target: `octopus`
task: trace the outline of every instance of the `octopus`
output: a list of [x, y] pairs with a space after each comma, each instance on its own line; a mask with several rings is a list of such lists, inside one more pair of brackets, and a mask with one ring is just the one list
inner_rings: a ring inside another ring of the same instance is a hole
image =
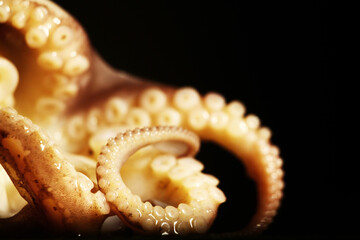
[[200, 234], [208, 231], [215, 219], [220, 205], [226, 201], [226, 196], [218, 187], [219, 179], [203, 172], [204, 164], [195, 158], [202, 141], [211, 141], [226, 149], [238, 158], [257, 187], [257, 204], [256, 213], [241, 233], [250, 234], [262, 232], [272, 221], [280, 205], [284, 185], [283, 180], [282, 160], [277, 147], [270, 142], [271, 132], [269, 128], [262, 126], [258, 117], [252, 114], [245, 114], [245, 106], [238, 100], [227, 102], [221, 94], [212, 92], [203, 95], [193, 88], [186, 86], [179, 88], [142, 79], [112, 68], [94, 50], [82, 26], [68, 13], [59, 6], [48, 0], [0, 0], [0, 219], [0, 229], [18, 229], [26, 224], [36, 228], [47, 228], [56, 233], [71, 233], [92, 234], [126, 227], [139, 234]]

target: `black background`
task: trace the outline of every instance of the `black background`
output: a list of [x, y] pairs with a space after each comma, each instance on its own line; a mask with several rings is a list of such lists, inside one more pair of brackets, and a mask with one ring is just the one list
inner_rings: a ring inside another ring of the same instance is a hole
[[[264, 124], [273, 130], [273, 142], [280, 147], [284, 163], [286, 188], [282, 206], [274, 222], [261, 238], [268, 238], [289, 236], [304, 238], [313, 237], [356, 236], [356, 221], [351, 223], [350, 216], [355, 215], [355, 189], [347, 186], [350, 179], [346, 175], [346, 166], [338, 164], [339, 158], [335, 134], [337, 130], [335, 118], [338, 113], [336, 98], [336, 82], [331, 77], [331, 70], [328, 65], [333, 51], [330, 41], [333, 33], [329, 18], [328, 5], [327, 1], [269, 1], [265, 2], [251, 1], [111, 1], [58, 1], [57, 2], [77, 18], [87, 31], [93, 45], [103, 57], [107, 61], [115, 68], [124, 70], [137, 76], [177, 86], [193, 86], [202, 93], [213, 91], [223, 94], [229, 101], [237, 99], [245, 103], [248, 112], [259, 116]], [[232, 161], [222, 161], [222, 151], [205, 144], [202, 152], [208, 151], [214, 160], [206, 165], [206, 170], [220, 174], [224, 178], [226, 190], [238, 189], [234, 192], [241, 192], [241, 183], [225, 177], [243, 170], [241, 165]], [[232, 214], [227, 208], [228, 227], [214, 228], [213, 233], [236, 230], [232, 224], [237, 221], [237, 210]], [[201, 153], [199, 159], [206, 157], [206, 153]], [[245, 199], [235, 198], [241, 203]]]

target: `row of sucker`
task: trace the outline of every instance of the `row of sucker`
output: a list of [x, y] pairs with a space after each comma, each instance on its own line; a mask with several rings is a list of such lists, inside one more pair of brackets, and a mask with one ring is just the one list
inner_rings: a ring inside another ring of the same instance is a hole
[[[151, 87], [144, 90], [134, 99], [130, 100], [119, 95], [114, 94], [114, 96], [110, 97], [101, 105], [94, 106], [88, 111], [71, 116], [63, 128], [62, 133], [58, 132], [58, 136], [65, 137], [66, 142], [70, 142], [68, 148], [75, 152], [81, 150], [87, 141], [96, 157], [99, 152], [102, 145], [104, 145], [109, 137], [114, 137], [116, 133], [129, 129], [137, 127], [156, 126], [182, 126], [196, 132], [204, 132], [210, 129], [216, 131], [220, 131], [224, 130], [229, 136], [240, 136], [249, 129], [254, 131], [258, 137], [266, 140], [270, 138], [271, 133], [269, 129], [265, 127], [259, 128], [260, 122], [256, 115], [250, 114], [244, 117], [245, 111], [244, 105], [238, 101], [234, 101], [226, 104], [225, 100], [221, 95], [214, 93], [209, 93], [203, 97], [194, 89], [189, 87], [180, 88], [173, 93], [169, 93], [158, 87]], [[76, 145], [71, 143], [77, 143], [75, 149], [71, 149]]]
[[[148, 189], [152, 186], [142, 186], [139, 195], [133, 193], [131, 189], [124, 182], [122, 177], [119, 173], [123, 165], [135, 149], [140, 149], [150, 143], [169, 141], [171, 145], [175, 141], [183, 141], [182, 134], [188, 139], [189, 132], [173, 127], [153, 127], [140, 130], [128, 131], [110, 139], [99, 155], [97, 171], [99, 187], [106, 194], [106, 198], [120, 217], [133, 229], [145, 233], [155, 233], [164, 235], [175, 234], [204, 233], [209, 229], [216, 215], [218, 206], [225, 201], [225, 197], [221, 190], [216, 187], [219, 181], [214, 177], [201, 173], [203, 167], [202, 163], [190, 157], [181, 157], [177, 159], [173, 154], [176, 150], [170, 154], [160, 154], [151, 159], [147, 165], [139, 164], [146, 169], [151, 169], [151, 175], [146, 177], [154, 188]], [[188, 152], [180, 150], [179, 155]], [[183, 148], [175, 144], [175, 148]], [[147, 199], [152, 201], [143, 201]]]
[[[43, 205], [43, 210], [57, 226], [68, 226], [95, 231], [93, 223], [86, 211], [94, 215], [97, 223], [110, 211], [106, 201], [111, 202], [113, 210], [131, 227], [137, 230], [166, 234], [173, 233], [202, 232], [208, 229], [215, 216], [218, 205], [225, 200], [224, 194], [217, 187], [218, 179], [202, 173], [203, 165], [192, 157], [198, 147], [197, 135], [203, 140], [211, 140], [229, 150], [242, 160], [249, 176], [258, 184], [258, 204], [257, 211], [244, 233], [262, 232], [272, 220], [280, 204], [284, 187], [282, 165], [279, 149], [270, 142], [272, 133], [268, 128], [262, 126], [258, 117], [252, 114], [245, 115], [245, 106], [239, 101], [227, 102], [222, 95], [212, 92], [202, 95], [190, 86], [177, 89], [144, 85], [134, 92], [114, 91], [107, 97], [98, 101], [91, 107], [66, 116], [59, 122], [58, 116], [65, 111], [67, 100], [77, 96], [81, 87], [86, 86], [91, 62], [88, 43], [84, 31], [70, 16], [47, 0], [0, 0], [0, 28], [2, 23], [20, 32], [26, 47], [33, 52], [35, 70], [29, 81], [24, 81], [24, 74], [18, 71], [17, 60], [10, 57], [6, 50], [0, 48], [0, 107], [13, 107], [41, 125], [54, 141], [57, 147], [28, 119], [9, 109], [1, 109], [0, 130], [12, 131], [11, 137], [0, 138], [1, 142], [10, 153], [3, 153], [10, 165], [1, 160], [7, 172], [13, 173], [16, 166], [29, 184], [24, 190], [19, 184], [20, 178], [15, 174], [9, 174], [23, 197], [31, 204]], [[154, 145], [156, 150], [147, 167], [145, 178], [149, 178], [161, 200], [146, 201], [146, 197], [135, 194], [127, 186], [130, 180], [122, 176], [128, 176], [126, 164], [114, 158], [125, 145], [133, 146], [158, 139], [162, 141], [170, 137], [180, 138], [180, 145], [172, 141]], [[51, 176], [59, 186], [49, 187], [46, 178]], [[44, 166], [33, 160], [35, 155], [39, 160], [52, 159]], [[175, 189], [179, 189], [175, 199], [168, 195]], [[97, 184], [106, 194], [100, 192], [92, 193]], [[163, 183], [168, 183], [166, 191], [158, 190]], [[38, 81], [39, 90], [34, 89], [34, 81]], [[15, 44], [11, 38], [0, 39]], [[168, 150], [171, 154], [156, 154]], [[94, 172], [97, 157], [99, 166]], [[122, 191], [112, 191], [114, 186]], [[127, 129], [142, 128], [131, 132]], [[172, 126], [144, 128], [152, 126]], [[120, 169], [125, 170], [119, 175]], [[69, 193], [67, 198], [63, 193]]]
[[78, 114], [68, 121], [65, 129], [71, 129], [60, 136], [67, 136], [70, 141], [76, 141], [80, 144], [73, 144], [69, 147], [75, 146], [79, 149], [70, 150], [84, 152], [83, 149], [88, 149], [91, 156], [97, 156], [109, 137], [115, 137], [116, 133], [136, 127], [163, 125], [181, 126], [197, 133], [202, 139], [211, 140], [230, 150], [244, 162], [249, 175], [258, 185], [258, 211], [246, 231], [250, 232], [263, 230], [273, 219], [280, 204], [284, 185], [283, 181], [282, 160], [279, 155], [279, 149], [270, 143], [271, 133], [269, 128], [261, 126], [259, 118], [252, 114], [245, 114], [245, 106], [239, 101], [233, 101], [227, 104], [224, 97], [216, 93], [211, 93], [201, 96], [195, 89], [188, 87], [181, 88], [173, 91], [168, 91], [159, 87], [151, 87], [145, 89], [130, 100], [115, 94], [103, 103], [82, 114]]
[[[55, 155], [60, 154], [37, 126], [32, 124], [30, 120], [19, 115], [12, 109], [2, 109], [0, 116], [2, 131], [6, 131], [10, 135], [2, 139], [2, 146], [10, 152], [21, 172], [26, 177], [21, 181], [27, 181], [35, 198], [35, 202], [42, 206], [45, 213], [58, 228], [69, 225], [77, 231], [89, 231], [89, 227], [84, 220], [94, 221], [94, 212], [84, 214], [85, 207], [78, 208], [74, 211], [76, 192], [69, 192], [75, 178], [75, 185], [81, 190], [82, 200], [91, 205], [98, 201], [103, 214], [96, 211], [101, 216], [108, 211], [100, 194], [94, 194], [96, 199], [90, 194], [94, 186], [84, 175], [73, 172], [73, 168], [67, 171], [67, 164]], [[188, 192], [189, 199], [179, 204], [178, 209], [171, 206], [163, 207], [157, 206], [151, 207], [149, 202], [144, 203], [140, 208], [146, 211], [151, 210], [147, 218], [135, 219], [135, 213], [130, 213], [132, 220], [139, 222], [143, 230], [154, 233], [158, 230], [162, 234], [184, 234], [192, 232], [203, 233], [209, 228], [216, 215], [218, 205], [226, 200], [223, 193], [216, 186], [219, 182], [216, 178], [199, 172], [204, 168], [201, 163], [189, 157], [184, 157], [175, 162], [172, 155], [163, 155], [155, 157], [148, 168], [161, 180], [168, 178], [175, 184], [172, 189], [184, 188], [183, 192]], [[185, 130], [173, 127], [154, 127], [127, 132], [120, 137], [122, 145], [129, 144], [129, 150], [134, 151], [133, 144], [141, 144], [145, 141], [152, 143], [165, 140], [169, 137], [179, 141], [174, 148], [163, 147], [158, 142], [157, 148], [166, 149], [177, 155], [192, 155], [197, 151], [199, 144], [197, 136]], [[97, 175], [106, 175], [99, 180], [99, 186], [105, 188], [114, 180], [114, 176], [108, 176], [108, 171], [104, 168], [108, 162], [103, 159], [98, 162], [105, 164], [97, 168]], [[130, 191], [126, 189], [118, 197], [111, 192], [106, 193], [106, 201], [116, 200], [121, 203], [130, 199]], [[51, 178], [55, 185], [59, 183], [56, 176], [60, 171], [66, 180], [62, 182], [67, 186], [64, 190], [60, 184], [56, 189], [44, 183], [47, 178], [46, 174], [51, 174]], [[109, 143], [103, 150], [107, 157], [114, 155], [113, 149], [106, 149], [114, 145]], [[183, 194], [180, 190], [173, 199], [178, 199]], [[47, 164], [53, 164], [53, 168], [57, 169], [55, 174]], [[44, 164], [43, 158], [52, 160], [48, 163]], [[34, 198], [23, 194], [27, 200]], [[136, 139], [143, 134], [143, 141]], [[43, 169], [39, 168], [36, 163], [40, 164]], [[161, 225], [153, 226], [154, 222]], [[7, 159], [7, 162], [12, 162], [12, 159]], [[117, 177], [114, 182], [120, 182]], [[163, 194], [168, 193], [162, 189]], [[18, 160], [16, 156], [22, 156]], [[47, 155], [51, 154], [51, 159]], [[139, 200], [139, 196], [134, 198]], [[186, 147], [182, 146], [185, 142]]]
[[[90, 63], [88, 49], [86, 49], [86, 42], [84, 34], [73, 19], [61, 12], [59, 14], [60, 9], [50, 2], [41, 0], [36, 1], [18, 0], [0, 0], [0, 24], [5, 24], [10, 26], [23, 34], [25, 46], [35, 52], [33, 61], [39, 69], [39, 74], [38, 76], [41, 80], [38, 85], [42, 91], [32, 104], [35, 108], [37, 114], [33, 114], [34, 117], [39, 116], [37, 121], [43, 121], [44, 118], [48, 119], [63, 112], [65, 108], [66, 100], [75, 97], [79, 89], [80, 76], [87, 72], [90, 67]], [[8, 101], [1, 105], [11, 106], [15, 105]], [[21, 95], [17, 98], [21, 99]], [[28, 89], [23, 90], [28, 92]], [[30, 84], [27, 85], [31, 88]], [[12, 41], [11, 39], [6, 41]]]

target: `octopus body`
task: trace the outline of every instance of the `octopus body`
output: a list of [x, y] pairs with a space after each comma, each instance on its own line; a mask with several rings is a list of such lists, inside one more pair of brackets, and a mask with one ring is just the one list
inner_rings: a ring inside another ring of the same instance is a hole
[[58, 6], [48, 0], [0, 0], [0, 168], [0, 226], [22, 224], [12, 219], [20, 216], [24, 219], [35, 215], [44, 221], [39, 225], [48, 225], [55, 231], [89, 233], [97, 232], [106, 225], [107, 220], [114, 217], [134, 231], [146, 234], [177, 234], [204, 233], [209, 229], [216, 216], [219, 205], [227, 200], [224, 194], [217, 186], [220, 182], [216, 177], [203, 173], [203, 164], [194, 158], [202, 141], [212, 141], [230, 151], [242, 161], [250, 178], [257, 184], [258, 200], [256, 213], [243, 232], [252, 233], [265, 229], [275, 216], [282, 197], [283, 181], [282, 160], [279, 155], [279, 149], [270, 142], [271, 130], [261, 126], [259, 118], [252, 114], [245, 115], [245, 106], [238, 100], [227, 102], [222, 95], [212, 92], [202, 95], [192, 87], [177, 88], [140, 79], [109, 67], [92, 48], [84, 30], [76, 20]]

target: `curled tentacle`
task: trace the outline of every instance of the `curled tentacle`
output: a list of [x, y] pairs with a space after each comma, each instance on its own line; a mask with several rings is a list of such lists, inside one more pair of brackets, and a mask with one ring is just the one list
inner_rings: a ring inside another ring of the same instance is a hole
[[[112, 208], [131, 228], [144, 233], [181, 234], [194, 232], [203, 233], [209, 229], [217, 213], [217, 207], [226, 200], [223, 194], [216, 186], [218, 181], [200, 174], [203, 167], [202, 164], [190, 158], [179, 159], [177, 164], [174, 156], [191, 156], [196, 153], [199, 146], [199, 141], [196, 135], [180, 128], [170, 127], [154, 127], [129, 131], [118, 135], [109, 141], [98, 157], [97, 174], [100, 188], [105, 194], [107, 201], [112, 204]], [[148, 181], [152, 181], [156, 178], [161, 177], [156, 185], [161, 191], [157, 189], [141, 189], [142, 195], [152, 195], [161, 200], [168, 202], [161, 206], [157, 204], [153, 207], [150, 202], [143, 202], [138, 196], [131, 193], [119, 174], [120, 170], [129, 157], [138, 150], [151, 144], [162, 151], [168, 151], [171, 155], [158, 156], [151, 163], [151, 168], [155, 174]]]
[[[200, 96], [193, 88], [181, 88], [171, 93], [167, 93], [168, 104], [163, 110], [158, 113], [156, 121], [161, 122], [166, 122], [184, 127], [198, 134], [202, 140], [208, 140], [213, 141], [235, 154], [238, 158], [242, 160], [248, 174], [257, 183], [258, 201], [257, 212], [250, 223], [243, 232], [249, 232], [260, 231], [266, 228], [276, 214], [276, 211], [279, 206], [282, 195], [283, 182], [282, 160], [279, 156], [279, 152], [278, 148], [270, 143], [271, 132], [268, 128], [260, 127], [260, 122], [259, 118], [251, 114], [245, 116], [245, 106], [240, 102], [234, 101], [227, 104], [224, 97], [215, 93], [209, 93], [204, 96]], [[145, 91], [139, 96], [140, 99], [147, 98], [149, 91], [154, 92], [153, 88]], [[157, 102], [150, 98], [147, 102]]]
[[[91, 48], [84, 30], [70, 15], [50, 1], [40, 0], [0, 0], [0, 106], [14, 106], [18, 111], [40, 125], [70, 158], [73, 165], [82, 170], [92, 181], [97, 182], [91, 170], [95, 167], [91, 159], [96, 159], [108, 137], [115, 137], [115, 133], [131, 128], [164, 125], [178, 126], [193, 131], [203, 140], [213, 141], [229, 150], [242, 160], [250, 177], [257, 183], [258, 197], [258, 205], [257, 212], [244, 232], [250, 233], [264, 229], [272, 220], [279, 206], [282, 197], [283, 181], [282, 160], [279, 156], [279, 149], [270, 142], [271, 133], [269, 129], [260, 126], [260, 120], [254, 115], [245, 115], [244, 105], [237, 101], [226, 103], [225, 98], [218, 94], [212, 93], [202, 96], [192, 88], [176, 88], [141, 80], [110, 68]], [[73, 167], [47, 140], [34, 125], [7, 110], [1, 110], [1, 148], [2, 163], [24, 198], [34, 207], [40, 206], [42, 213], [57, 223], [55, 225], [73, 229], [90, 229], [102, 219], [101, 215], [105, 212], [105, 205], [91, 191], [93, 187], [92, 182], [86, 177], [76, 172]], [[72, 191], [69, 196], [77, 195], [77, 200], [67, 202], [70, 214], [62, 207], [67, 198], [61, 195], [61, 191], [67, 192], [76, 182], [81, 183], [77, 191]], [[89, 215], [94, 214], [93, 219], [84, 220], [83, 208], [89, 208]], [[60, 187], [47, 187], [50, 176], [57, 179], [53, 184], [58, 183]], [[33, 155], [47, 164], [34, 161]], [[186, 186], [185, 180], [180, 182], [179, 186]], [[34, 176], [42, 176], [40, 183]], [[70, 178], [59, 176], [63, 173]], [[59, 162], [62, 170], [58, 172]], [[90, 223], [82, 225], [83, 220]], [[51, 201], [56, 195], [56, 202]], [[60, 215], [55, 212], [63, 211]]]
[[[100, 146], [104, 145], [108, 137], [114, 137], [113, 131], [103, 130], [107, 125], [114, 125], [113, 129], [122, 129], [158, 125], [166, 125], [179, 126], [191, 130], [200, 136], [201, 140], [215, 142], [235, 154], [244, 164], [248, 174], [257, 184], [258, 200], [257, 212], [249, 224], [242, 232], [247, 233], [258, 232], [266, 228], [276, 214], [282, 197], [283, 181], [282, 160], [279, 155], [279, 149], [270, 142], [271, 132], [267, 127], [261, 127], [259, 118], [252, 114], [245, 115], [245, 106], [239, 101], [226, 102], [224, 97], [216, 93], [209, 93], [202, 97], [195, 89], [187, 87], [175, 89], [159, 86], [143, 87], [132, 92], [114, 91], [113, 95], [107, 98], [99, 100], [98, 104], [92, 107], [90, 111], [77, 115], [76, 118], [83, 119], [79, 122], [97, 123], [95, 124], [87, 124], [87, 129], [81, 129], [83, 138], [76, 140], [80, 142], [88, 141], [92, 154], [97, 155], [100, 151]], [[74, 122], [68, 121], [69, 126]], [[75, 134], [76, 138], [81, 134]]]

